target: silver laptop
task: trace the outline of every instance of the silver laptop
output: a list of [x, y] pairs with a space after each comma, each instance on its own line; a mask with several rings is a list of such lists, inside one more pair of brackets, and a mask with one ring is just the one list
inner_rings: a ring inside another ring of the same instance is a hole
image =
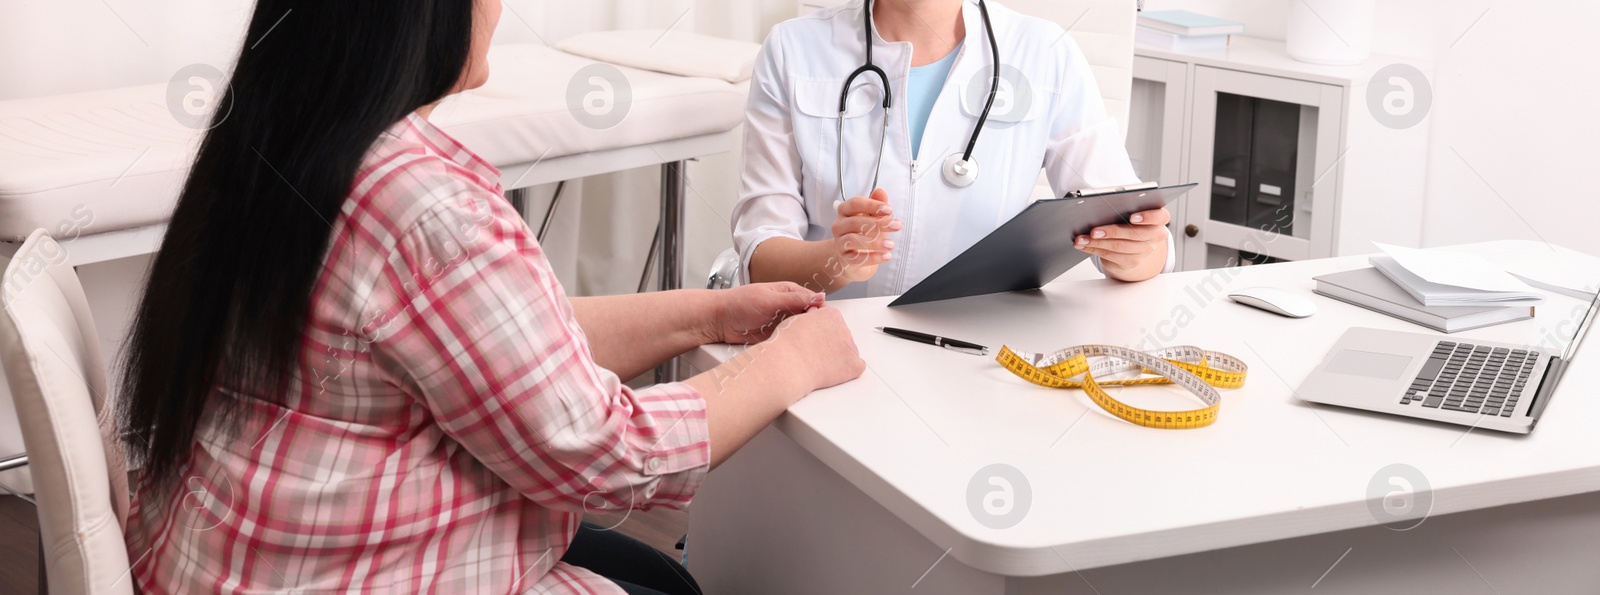
[[1600, 310], [1600, 295], [1595, 296], [1563, 353], [1556, 355], [1532, 346], [1476, 341], [1446, 340], [1437, 335], [1358, 328], [1350, 328], [1297, 390], [1302, 400], [1516, 433], [1529, 433], [1543, 412]]

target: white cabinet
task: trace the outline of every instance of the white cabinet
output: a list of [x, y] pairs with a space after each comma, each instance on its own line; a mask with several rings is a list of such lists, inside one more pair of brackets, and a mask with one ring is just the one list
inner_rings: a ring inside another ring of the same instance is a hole
[[[1187, 101], [1189, 72], [1185, 64], [1168, 60], [1138, 56], [1133, 59], [1126, 147], [1135, 172], [1141, 180], [1158, 182], [1164, 187], [1188, 182], [1184, 162], [1188, 121]], [[1173, 223], [1169, 225], [1175, 239], [1181, 237], [1185, 204], [1180, 201], [1169, 208], [1173, 216]], [[1180, 266], [1183, 261], [1183, 242], [1179, 241], [1176, 248]]]
[[1136, 173], [1145, 181], [1159, 181], [1163, 186], [1184, 183], [1183, 162], [1187, 112], [1186, 107], [1188, 71], [1184, 64], [1167, 60], [1136, 56], [1133, 62], [1133, 77], [1130, 102], [1129, 129], [1126, 145]]
[[[1365, 65], [1344, 67], [1303, 64], [1290, 59], [1279, 42], [1237, 37], [1226, 51], [1180, 52], [1137, 46], [1127, 149], [1141, 178], [1166, 184], [1198, 182], [1173, 208], [1180, 267], [1185, 270], [1371, 252], [1373, 240], [1415, 246], [1420, 240], [1428, 128], [1426, 67], [1412, 61], [1374, 55]], [[1234, 163], [1241, 105], [1261, 105], [1245, 129], [1257, 142], [1248, 159], [1272, 163], [1276, 169]], [[1406, 109], [1421, 110], [1414, 118], [1401, 117]], [[1268, 106], [1276, 116], [1263, 118]], [[1277, 141], [1263, 144], [1263, 134]]]
[[[1184, 197], [1184, 236], [1189, 236], [1190, 224], [1198, 228], [1193, 238], [1186, 237], [1182, 266], [1186, 269], [1226, 267], [1230, 257], [1242, 263], [1254, 256], [1282, 260], [1325, 258], [1333, 255], [1333, 237], [1338, 177], [1319, 175], [1336, 166], [1344, 104], [1340, 88], [1331, 85], [1202, 66], [1194, 69], [1192, 132], [1188, 148], [1191, 159], [1190, 179], [1200, 184]], [[1293, 184], [1278, 184], [1250, 179], [1248, 188], [1232, 188], [1239, 193], [1236, 200], [1253, 202], [1252, 207], [1260, 205], [1260, 197], [1280, 199], [1266, 207], [1266, 219], [1235, 222], [1221, 221], [1212, 207], [1218, 185], [1232, 181], [1214, 170], [1219, 93], [1280, 102], [1298, 107], [1298, 129], [1275, 131], [1295, 140]], [[1292, 196], [1279, 196], [1285, 188], [1292, 188]]]

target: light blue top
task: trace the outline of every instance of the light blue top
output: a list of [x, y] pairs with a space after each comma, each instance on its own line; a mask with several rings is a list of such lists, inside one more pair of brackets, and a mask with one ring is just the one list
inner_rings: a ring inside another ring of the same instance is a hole
[[912, 154], [913, 160], [917, 157], [927, 123], [934, 105], [947, 79], [961, 47], [959, 43], [948, 55], [936, 62], [923, 66], [911, 68], [907, 88], [907, 111], [910, 129]]

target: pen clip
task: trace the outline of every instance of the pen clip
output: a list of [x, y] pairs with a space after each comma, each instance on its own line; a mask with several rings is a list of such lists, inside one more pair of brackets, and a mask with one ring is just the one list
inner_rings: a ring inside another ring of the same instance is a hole
[[968, 354], [982, 356], [988, 354], [988, 348], [980, 346], [978, 347], [959, 347], [944, 342], [941, 346], [946, 349]]

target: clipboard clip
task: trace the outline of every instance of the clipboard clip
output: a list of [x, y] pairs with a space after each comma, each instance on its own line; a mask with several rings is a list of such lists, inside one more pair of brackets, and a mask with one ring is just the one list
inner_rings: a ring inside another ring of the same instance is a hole
[[1158, 189], [1160, 185], [1156, 182], [1143, 182], [1138, 184], [1089, 189], [1082, 189], [1073, 191], [1068, 193], [1066, 197], [1075, 198], [1090, 197], [1100, 195], [1142, 190]]

